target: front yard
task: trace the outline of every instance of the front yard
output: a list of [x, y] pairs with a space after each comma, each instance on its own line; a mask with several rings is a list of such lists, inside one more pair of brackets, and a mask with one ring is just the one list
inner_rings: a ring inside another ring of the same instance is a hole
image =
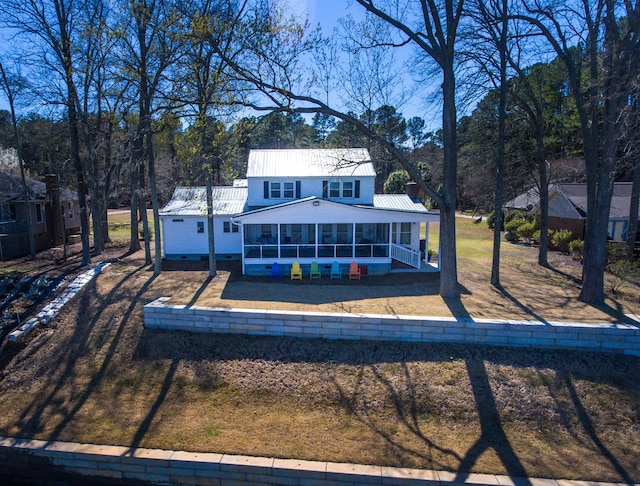
[[[401, 276], [365, 278], [360, 282], [278, 282], [246, 278], [224, 271], [209, 283], [206, 270], [167, 270], [154, 280], [141, 252], [121, 258], [127, 247], [114, 247], [109, 252], [112, 264], [70, 304], [65, 313], [40, 333], [4, 367], [0, 390], [0, 434], [47, 439], [203, 451], [491, 473], [640, 483], [640, 383], [638, 358], [580, 353], [443, 345], [353, 342], [195, 335], [144, 330], [142, 324], [142, 305], [160, 296], [172, 296], [174, 302], [239, 307], [258, 307], [352, 312], [528, 318], [560, 320], [620, 321], [625, 313], [638, 313], [638, 288], [629, 285], [610, 297], [605, 308], [595, 309], [576, 302], [578, 266], [567, 257], [553, 256], [553, 270], [537, 268], [534, 249], [504, 245], [503, 292], [489, 286], [491, 232], [469, 220], [459, 220], [461, 299], [448, 303], [437, 297], [438, 278]], [[34, 272], [63, 272], [65, 267], [41, 260]], [[15, 262], [25, 270], [32, 263]]]

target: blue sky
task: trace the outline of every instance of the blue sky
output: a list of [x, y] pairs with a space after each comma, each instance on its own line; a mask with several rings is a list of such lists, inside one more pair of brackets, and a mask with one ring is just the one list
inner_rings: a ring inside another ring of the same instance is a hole
[[[362, 18], [364, 14], [364, 9], [351, 0], [279, 0], [301, 19], [308, 19], [312, 27], [320, 24], [325, 34], [331, 33], [338, 24], [339, 19], [349, 14], [353, 16], [356, 21]], [[416, 116], [423, 117], [431, 129], [435, 129], [440, 125], [439, 114], [433, 108], [426, 110], [423, 101], [415, 96], [398, 109], [406, 119]], [[9, 109], [4, 93], [0, 93], [0, 109]], [[7, 42], [0, 42], [0, 56]], [[405, 83], [410, 84], [411, 80], [407, 79]], [[337, 100], [337, 92], [333, 98]]]

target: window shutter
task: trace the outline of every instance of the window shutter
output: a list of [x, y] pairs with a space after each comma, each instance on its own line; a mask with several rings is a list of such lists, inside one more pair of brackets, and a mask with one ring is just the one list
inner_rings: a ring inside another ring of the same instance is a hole
[[355, 182], [354, 195], [355, 198], [360, 198], [360, 180], [356, 180]]
[[326, 181], [322, 181], [322, 198], [327, 199], [328, 197], [328, 181], [324, 180]]
[[300, 199], [301, 197], [301, 181], [296, 181], [295, 184], [295, 197], [296, 199]]
[[264, 190], [264, 199], [269, 199], [269, 183], [268, 181], [264, 181], [264, 186], [263, 184]]

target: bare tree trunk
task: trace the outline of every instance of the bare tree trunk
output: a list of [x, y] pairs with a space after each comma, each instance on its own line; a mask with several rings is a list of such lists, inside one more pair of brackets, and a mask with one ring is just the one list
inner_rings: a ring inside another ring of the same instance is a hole
[[[455, 77], [452, 58], [445, 63], [443, 70], [443, 134], [444, 158], [442, 195], [443, 203], [440, 210], [441, 223], [440, 228], [440, 295], [444, 298], [457, 298], [459, 294], [457, 272], [455, 211], [456, 207], [457, 159], [457, 136], [455, 94]], [[452, 46], [450, 56], [453, 57]]]
[[130, 243], [129, 252], [133, 253], [141, 249], [139, 238], [138, 227], [138, 170], [136, 166], [131, 166], [131, 190], [130, 213]]
[[539, 122], [536, 125], [536, 155], [538, 163], [539, 186], [540, 208], [540, 219], [538, 223], [540, 231], [540, 235], [538, 259], [538, 264], [544, 267], [548, 267], [548, 242], [549, 220], [549, 189], [548, 170], [544, 147], [544, 136], [542, 124], [542, 113], [540, 113], [538, 118]]
[[501, 235], [503, 215], [504, 179], [505, 157], [505, 135], [507, 91], [508, 87], [507, 82], [507, 38], [508, 30], [507, 4], [506, 0], [502, 0], [500, 16], [501, 20], [500, 32], [496, 42], [500, 58], [500, 83], [499, 92], [498, 125], [497, 155], [496, 166], [496, 187], [494, 203], [495, 211], [495, 216], [491, 280], [491, 284], [496, 287], [500, 287], [500, 261]]
[[10, 107], [15, 142], [21, 176], [21, 180], [23, 188], [23, 193], [27, 211], [27, 220], [30, 255], [32, 260], [36, 258], [36, 250], [31, 211], [29, 193], [26, 181], [20, 139], [19, 135], [15, 110], [13, 90], [7, 77], [2, 63], [0, 63], [0, 69]]
[[217, 268], [215, 252], [214, 225], [212, 206], [213, 205], [212, 198], [212, 175], [210, 170], [206, 170], [206, 176], [207, 218], [209, 251], [209, 277], [215, 277], [217, 272]]
[[154, 268], [154, 275], [160, 275], [162, 266], [162, 249], [161, 232], [159, 216], [159, 204], [156, 179], [155, 166], [155, 156], [153, 146], [153, 140], [150, 122], [150, 116], [149, 114], [148, 131], [146, 138], [146, 148], [148, 163], [148, 168], [151, 196], [151, 201], [153, 213], [155, 249]]

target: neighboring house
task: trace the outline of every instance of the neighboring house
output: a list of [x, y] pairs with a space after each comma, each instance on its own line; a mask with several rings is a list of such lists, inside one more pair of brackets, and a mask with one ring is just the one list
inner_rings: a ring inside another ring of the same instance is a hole
[[[586, 184], [578, 183], [571, 183], [563, 184], [559, 183], [550, 185], [549, 190], [549, 228], [553, 230], [566, 229], [572, 231], [575, 237], [580, 239], [584, 238], [585, 223], [587, 212], [587, 195]], [[609, 238], [615, 241], [626, 241], [630, 209], [632, 182], [615, 182], [609, 217], [608, 232]], [[537, 188], [533, 188], [505, 204], [505, 208], [521, 209], [539, 214], [540, 210], [539, 204], [540, 200]]]
[[21, 177], [5, 172], [0, 172], [0, 260], [10, 259], [29, 254], [28, 209], [31, 214], [36, 250], [39, 251], [61, 243], [62, 227], [67, 236], [80, 233], [79, 205], [77, 195], [68, 189], [59, 189], [56, 182], [56, 176], [47, 176], [47, 183], [40, 182], [32, 179], [26, 179], [28, 191], [29, 207], [27, 208]]
[[[214, 187], [212, 191], [216, 259], [242, 259], [243, 273], [251, 275], [268, 275], [274, 261], [286, 267], [297, 261], [306, 270], [314, 260], [324, 269], [337, 260], [344, 269], [354, 260], [370, 274], [389, 272], [394, 261], [417, 268], [425, 264], [421, 257], [421, 227], [428, 238], [430, 222], [439, 222], [439, 215], [429, 212], [421, 203], [407, 195], [374, 195], [375, 171], [366, 149], [291, 149], [287, 150], [252, 150], [249, 155], [246, 181], [235, 182], [234, 187]], [[207, 259], [209, 254], [206, 218], [206, 193], [204, 188], [178, 187], [169, 203], [161, 212], [165, 258], [172, 260]]]

